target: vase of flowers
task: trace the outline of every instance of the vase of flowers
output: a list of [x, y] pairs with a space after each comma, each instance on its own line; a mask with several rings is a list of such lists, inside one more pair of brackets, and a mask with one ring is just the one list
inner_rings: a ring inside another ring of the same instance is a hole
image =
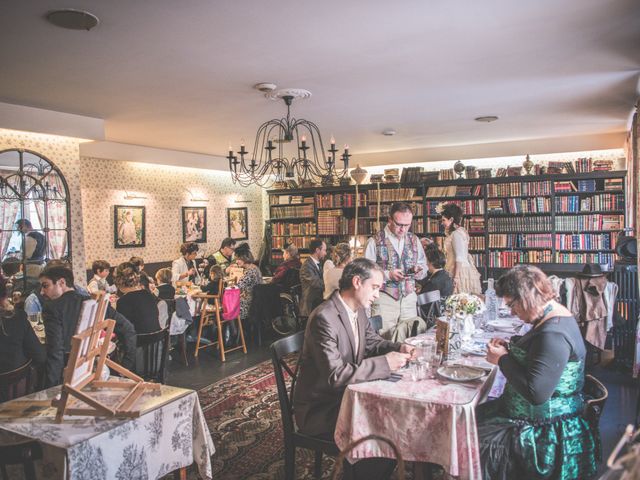
[[483, 312], [485, 307], [481, 299], [475, 295], [466, 293], [458, 293], [448, 297], [445, 302], [445, 311], [453, 332], [457, 332], [463, 344], [470, 342], [475, 330], [474, 316]]

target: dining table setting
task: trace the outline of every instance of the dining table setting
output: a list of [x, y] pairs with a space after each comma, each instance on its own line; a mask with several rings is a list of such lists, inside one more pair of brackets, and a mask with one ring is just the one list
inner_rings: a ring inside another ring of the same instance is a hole
[[[348, 385], [342, 400], [334, 438], [341, 451], [356, 440], [373, 434], [388, 438], [395, 444], [405, 461], [441, 465], [448, 474], [464, 480], [481, 480], [481, 473], [475, 407], [488, 399], [500, 396], [506, 382], [498, 367], [486, 361], [486, 344], [494, 337], [507, 339], [516, 334], [523, 334], [531, 327], [502, 309], [497, 318], [486, 321], [480, 318], [477, 322], [480, 326], [466, 342], [459, 343], [456, 349], [444, 357], [437, 347], [435, 328], [404, 341], [417, 349], [414, 358], [405, 368], [393, 373], [389, 379]], [[362, 459], [375, 457], [396, 458], [390, 444], [371, 439], [350, 450], [347, 459], [352, 462]]]

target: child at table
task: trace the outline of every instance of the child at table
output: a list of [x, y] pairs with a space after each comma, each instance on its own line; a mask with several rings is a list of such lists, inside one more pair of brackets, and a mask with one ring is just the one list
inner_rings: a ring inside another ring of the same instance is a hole
[[115, 293], [117, 290], [115, 286], [109, 285], [107, 278], [110, 272], [111, 265], [106, 260], [97, 260], [92, 263], [92, 271], [94, 275], [92, 279], [87, 286], [87, 289], [90, 294], [94, 295], [100, 292]]
[[[210, 267], [209, 274], [209, 283], [206, 285], [201, 287], [202, 292], [208, 295], [219, 295], [220, 280], [224, 278], [222, 268], [218, 265], [214, 265]], [[209, 298], [209, 304], [213, 304], [214, 300]]]
[[172, 272], [170, 268], [162, 268], [157, 271], [155, 275], [156, 282], [157, 286], [156, 290], [159, 298], [165, 300], [171, 300], [175, 299], [176, 291], [174, 287], [171, 282], [172, 278]]

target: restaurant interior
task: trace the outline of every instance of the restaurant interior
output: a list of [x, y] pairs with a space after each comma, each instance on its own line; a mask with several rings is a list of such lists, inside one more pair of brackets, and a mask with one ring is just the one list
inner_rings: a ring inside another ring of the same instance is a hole
[[570, 0], [563, 2], [369, 2], [170, 2], [8, 0], [0, 8], [0, 308], [0, 479], [55, 479], [331, 479], [640, 479], [640, 331], [640, 287], [636, 238], [640, 230], [640, 6], [632, 0]]

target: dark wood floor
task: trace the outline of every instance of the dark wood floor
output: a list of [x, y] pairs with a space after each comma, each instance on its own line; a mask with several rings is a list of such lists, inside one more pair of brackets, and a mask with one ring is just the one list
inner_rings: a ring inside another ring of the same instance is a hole
[[[261, 347], [254, 345], [248, 345], [248, 352], [245, 356], [240, 350], [228, 354], [226, 362], [221, 362], [217, 350], [213, 347], [202, 350], [197, 360], [193, 355], [193, 345], [190, 344], [188, 358], [189, 366], [185, 366], [175, 353], [169, 364], [168, 384], [198, 390], [229, 376], [244, 370], [270, 358], [269, 345], [271, 340], [267, 339]], [[636, 404], [638, 396], [638, 381], [633, 379], [630, 373], [621, 371], [613, 367], [595, 367], [591, 373], [603, 382], [609, 391], [609, 396], [600, 423], [603, 446], [603, 465], [623, 432], [627, 424], [634, 423]]]

